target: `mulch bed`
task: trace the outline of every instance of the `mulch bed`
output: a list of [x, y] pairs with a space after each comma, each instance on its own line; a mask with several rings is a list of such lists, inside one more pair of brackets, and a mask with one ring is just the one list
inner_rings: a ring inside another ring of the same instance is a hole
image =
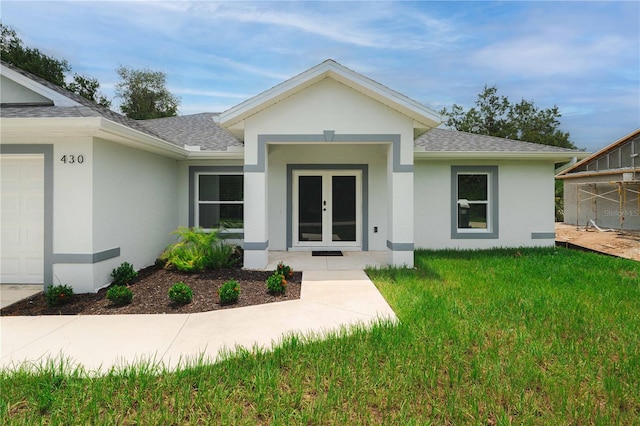
[[[5, 316], [70, 315], [149, 314], [195, 313], [300, 299], [302, 272], [295, 272], [288, 280], [285, 295], [274, 295], [267, 293], [266, 280], [272, 271], [255, 271], [233, 268], [192, 274], [169, 270], [156, 266], [152, 266], [139, 271], [138, 278], [129, 287], [133, 293], [133, 300], [131, 304], [123, 306], [114, 306], [106, 297], [107, 288], [103, 289], [96, 293], [76, 294], [70, 303], [55, 307], [48, 306], [42, 293], [36, 295], [0, 310], [0, 315]], [[236, 279], [240, 285], [240, 293], [238, 303], [230, 305], [219, 304], [218, 288], [229, 279]], [[173, 305], [168, 297], [168, 290], [174, 284], [181, 281], [190, 286], [193, 291], [193, 301], [185, 305]]]

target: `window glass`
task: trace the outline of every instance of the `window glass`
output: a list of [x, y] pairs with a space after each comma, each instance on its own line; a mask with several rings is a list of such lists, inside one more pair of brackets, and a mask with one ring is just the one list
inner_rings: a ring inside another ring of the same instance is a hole
[[229, 229], [238, 229], [243, 228], [243, 175], [224, 175], [202, 174], [198, 176], [197, 224], [201, 227], [207, 229], [222, 227]]
[[199, 175], [199, 201], [243, 201], [243, 175]]
[[472, 175], [462, 174], [458, 176], [458, 199], [466, 199], [470, 201], [487, 201], [487, 184], [488, 176], [485, 174], [474, 174]]
[[459, 230], [472, 229], [488, 230], [488, 211], [489, 175], [485, 173], [472, 174], [460, 173], [457, 177], [457, 190], [458, 194], [457, 207], [457, 213], [458, 217], [457, 226]]

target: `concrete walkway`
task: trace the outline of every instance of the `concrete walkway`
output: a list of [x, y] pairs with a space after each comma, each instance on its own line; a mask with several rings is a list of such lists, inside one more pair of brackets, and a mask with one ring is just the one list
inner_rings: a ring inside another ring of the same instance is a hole
[[114, 366], [122, 366], [141, 361], [151, 361], [173, 369], [182, 361], [195, 359], [201, 356], [209, 360], [215, 360], [221, 351], [239, 346], [250, 348], [256, 345], [267, 349], [290, 333], [311, 333], [318, 334], [356, 324], [367, 324], [377, 318], [397, 319], [393, 311], [363, 271], [320, 271], [303, 272], [301, 299], [233, 309], [192, 314], [75, 316], [0, 317], [0, 368], [10, 368], [25, 362], [40, 364], [50, 358], [64, 357], [90, 371], [105, 371]]

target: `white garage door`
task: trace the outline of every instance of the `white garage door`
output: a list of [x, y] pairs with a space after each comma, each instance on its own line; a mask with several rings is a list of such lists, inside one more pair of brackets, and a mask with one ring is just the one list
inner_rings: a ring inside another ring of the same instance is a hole
[[11, 283], [22, 284], [43, 284], [44, 218], [44, 159], [42, 155], [30, 155], [2, 154], [0, 158], [0, 229], [1, 233], [0, 244], [1, 269], [0, 274], [0, 283], [7, 284]]

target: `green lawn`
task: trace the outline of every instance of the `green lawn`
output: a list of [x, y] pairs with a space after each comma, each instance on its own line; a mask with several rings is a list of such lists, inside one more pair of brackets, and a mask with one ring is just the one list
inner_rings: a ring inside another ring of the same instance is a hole
[[560, 249], [522, 249], [472, 252], [417, 252], [416, 268], [369, 271], [371, 277], [397, 313], [401, 324], [379, 323], [371, 329], [344, 330], [323, 341], [297, 337], [289, 338], [271, 352], [240, 352], [215, 365], [197, 364], [170, 374], [144, 365], [112, 372], [105, 377], [93, 378], [60, 362], [42, 368], [35, 374], [23, 370], [0, 374], [0, 424], [8, 424], [302, 424], [554, 424], [640, 424], [640, 267], [637, 262]]

